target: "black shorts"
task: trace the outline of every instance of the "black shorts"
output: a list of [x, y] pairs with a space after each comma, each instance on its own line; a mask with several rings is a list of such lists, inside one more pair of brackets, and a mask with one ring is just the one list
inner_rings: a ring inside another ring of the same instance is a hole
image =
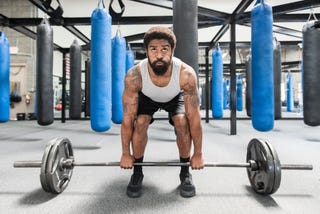
[[154, 113], [159, 110], [162, 109], [168, 112], [170, 125], [173, 125], [173, 122], [171, 118], [172, 117], [178, 114], [184, 114], [185, 112], [184, 99], [183, 92], [180, 92], [178, 95], [168, 102], [164, 103], [160, 102], [156, 102], [151, 99], [145, 95], [141, 92], [139, 92], [139, 94], [138, 115], [144, 114], [149, 115], [152, 117], [151, 123], [154, 121], [153, 116]]

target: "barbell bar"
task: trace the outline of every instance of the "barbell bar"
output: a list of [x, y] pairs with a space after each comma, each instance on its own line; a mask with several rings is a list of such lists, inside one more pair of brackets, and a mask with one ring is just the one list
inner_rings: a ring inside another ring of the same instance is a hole
[[[247, 163], [227, 163], [209, 162], [205, 163], [205, 167], [221, 167], [242, 168], [246, 168], [248, 176], [251, 186], [256, 193], [266, 195], [272, 194], [278, 190], [281, 180], [281, 170], [312, 170], [313, 166], [309, 164], [281, 164], [276, 151], [268, 141], [254, 138], [249, 143], [247, 149]], [[40, 173], [40, 182], [44, 191], [58, 194], [64, 191], [70, 181], [74, 167], [105, 166], [109, 167], [116, 166], [120, 166], [120, 162], [76, 162], [74, 158], [71, 142], [66, 138], [56, 138], [51, 140], [46, 148], [41, 161], [17, 161], [12, 165], [16, 168], [41, 168]], [[142, 163], [134, 163], [135, 166], [166, 167], [190, 166], [190, 163], [172, 162], [144, 162]]]
[[[113, 167], [120, 166], [120, 162], [73, 162], [73, 159], [69, 159], [61, 162], [62, 167], [68, 168], [79, 167]], [[250, 168], [253, 170], [257, 169], [256, 163], [253, 161], [246, 163], [230, 163], [208, 162], [203, 165], [206, 167], [241, 168]], [[177, 162], [144, 162], [140, 163], [133, 163], [134, 166], [167, 167], [190, 166], [189, 162], [185, 163]], [[40, 168], [43, 162], [39, 161], [17, 161], [13, 163], [15, 168]], [[313, 166], [309, 164], [281, 164], [281, 170], [313, 170]]]

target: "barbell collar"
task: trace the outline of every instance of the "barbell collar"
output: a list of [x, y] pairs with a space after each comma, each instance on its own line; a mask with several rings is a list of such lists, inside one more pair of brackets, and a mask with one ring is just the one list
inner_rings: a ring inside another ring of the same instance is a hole
[[42, 166], [42, 162], [40, 161], [17, 161], [15, 162], [14, 163], [14, 168], [40, 168]]
[[284, 170], [313, 170], [313, 165], [305, 164], [281, 164], [281, 169]]

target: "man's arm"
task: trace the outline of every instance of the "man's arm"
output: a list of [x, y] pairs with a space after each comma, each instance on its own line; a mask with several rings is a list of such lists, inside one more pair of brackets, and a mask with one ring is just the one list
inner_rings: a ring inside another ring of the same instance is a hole
[[202, 169], [204, 166], [204, 162], [202, 154], [202, 130], [201, 121], [200, 106], [198, 89], [197, 84], [197, 76], [194, 70], [189, 66], [183, 64], [182, 69], [181, 84], [184, 91], [184, 98], [186, 115], [189, 123], [190, 128], [190, 132], [194, 147], [194, 152], [190, 162], [193, 169]]
[[122, 155], [120, 163], [120, 167], [128, 169], [128, 168], [132, 168], [134, 160], [131, 154], [130, 149], [130, 141], [131, 143], [134, 127], [134, 123], [137, 115], [138, 105], [138, 94], [141, 89], [142, 82], [140, 73], [138, 65], [133, 67], [133, 68], [129, 70], [125, 78], [125, 87], [122, 98], [124, 113], [121, 128], [122, 153]]

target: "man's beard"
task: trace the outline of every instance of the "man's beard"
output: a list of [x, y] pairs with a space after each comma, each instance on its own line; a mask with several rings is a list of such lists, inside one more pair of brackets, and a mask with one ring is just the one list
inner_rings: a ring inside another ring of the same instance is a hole
[[[161, 76], [165, 74], [168, 69], [168, 68], [170, 64], [169, 62], [166, 62], [162, 60], [157, 60], [152, 63], [151, 63], [149, 58], [149, 63], [154, 72], [157, 76]], [[162, 62], [162, 65], [157, 65], [158, 62]]]

